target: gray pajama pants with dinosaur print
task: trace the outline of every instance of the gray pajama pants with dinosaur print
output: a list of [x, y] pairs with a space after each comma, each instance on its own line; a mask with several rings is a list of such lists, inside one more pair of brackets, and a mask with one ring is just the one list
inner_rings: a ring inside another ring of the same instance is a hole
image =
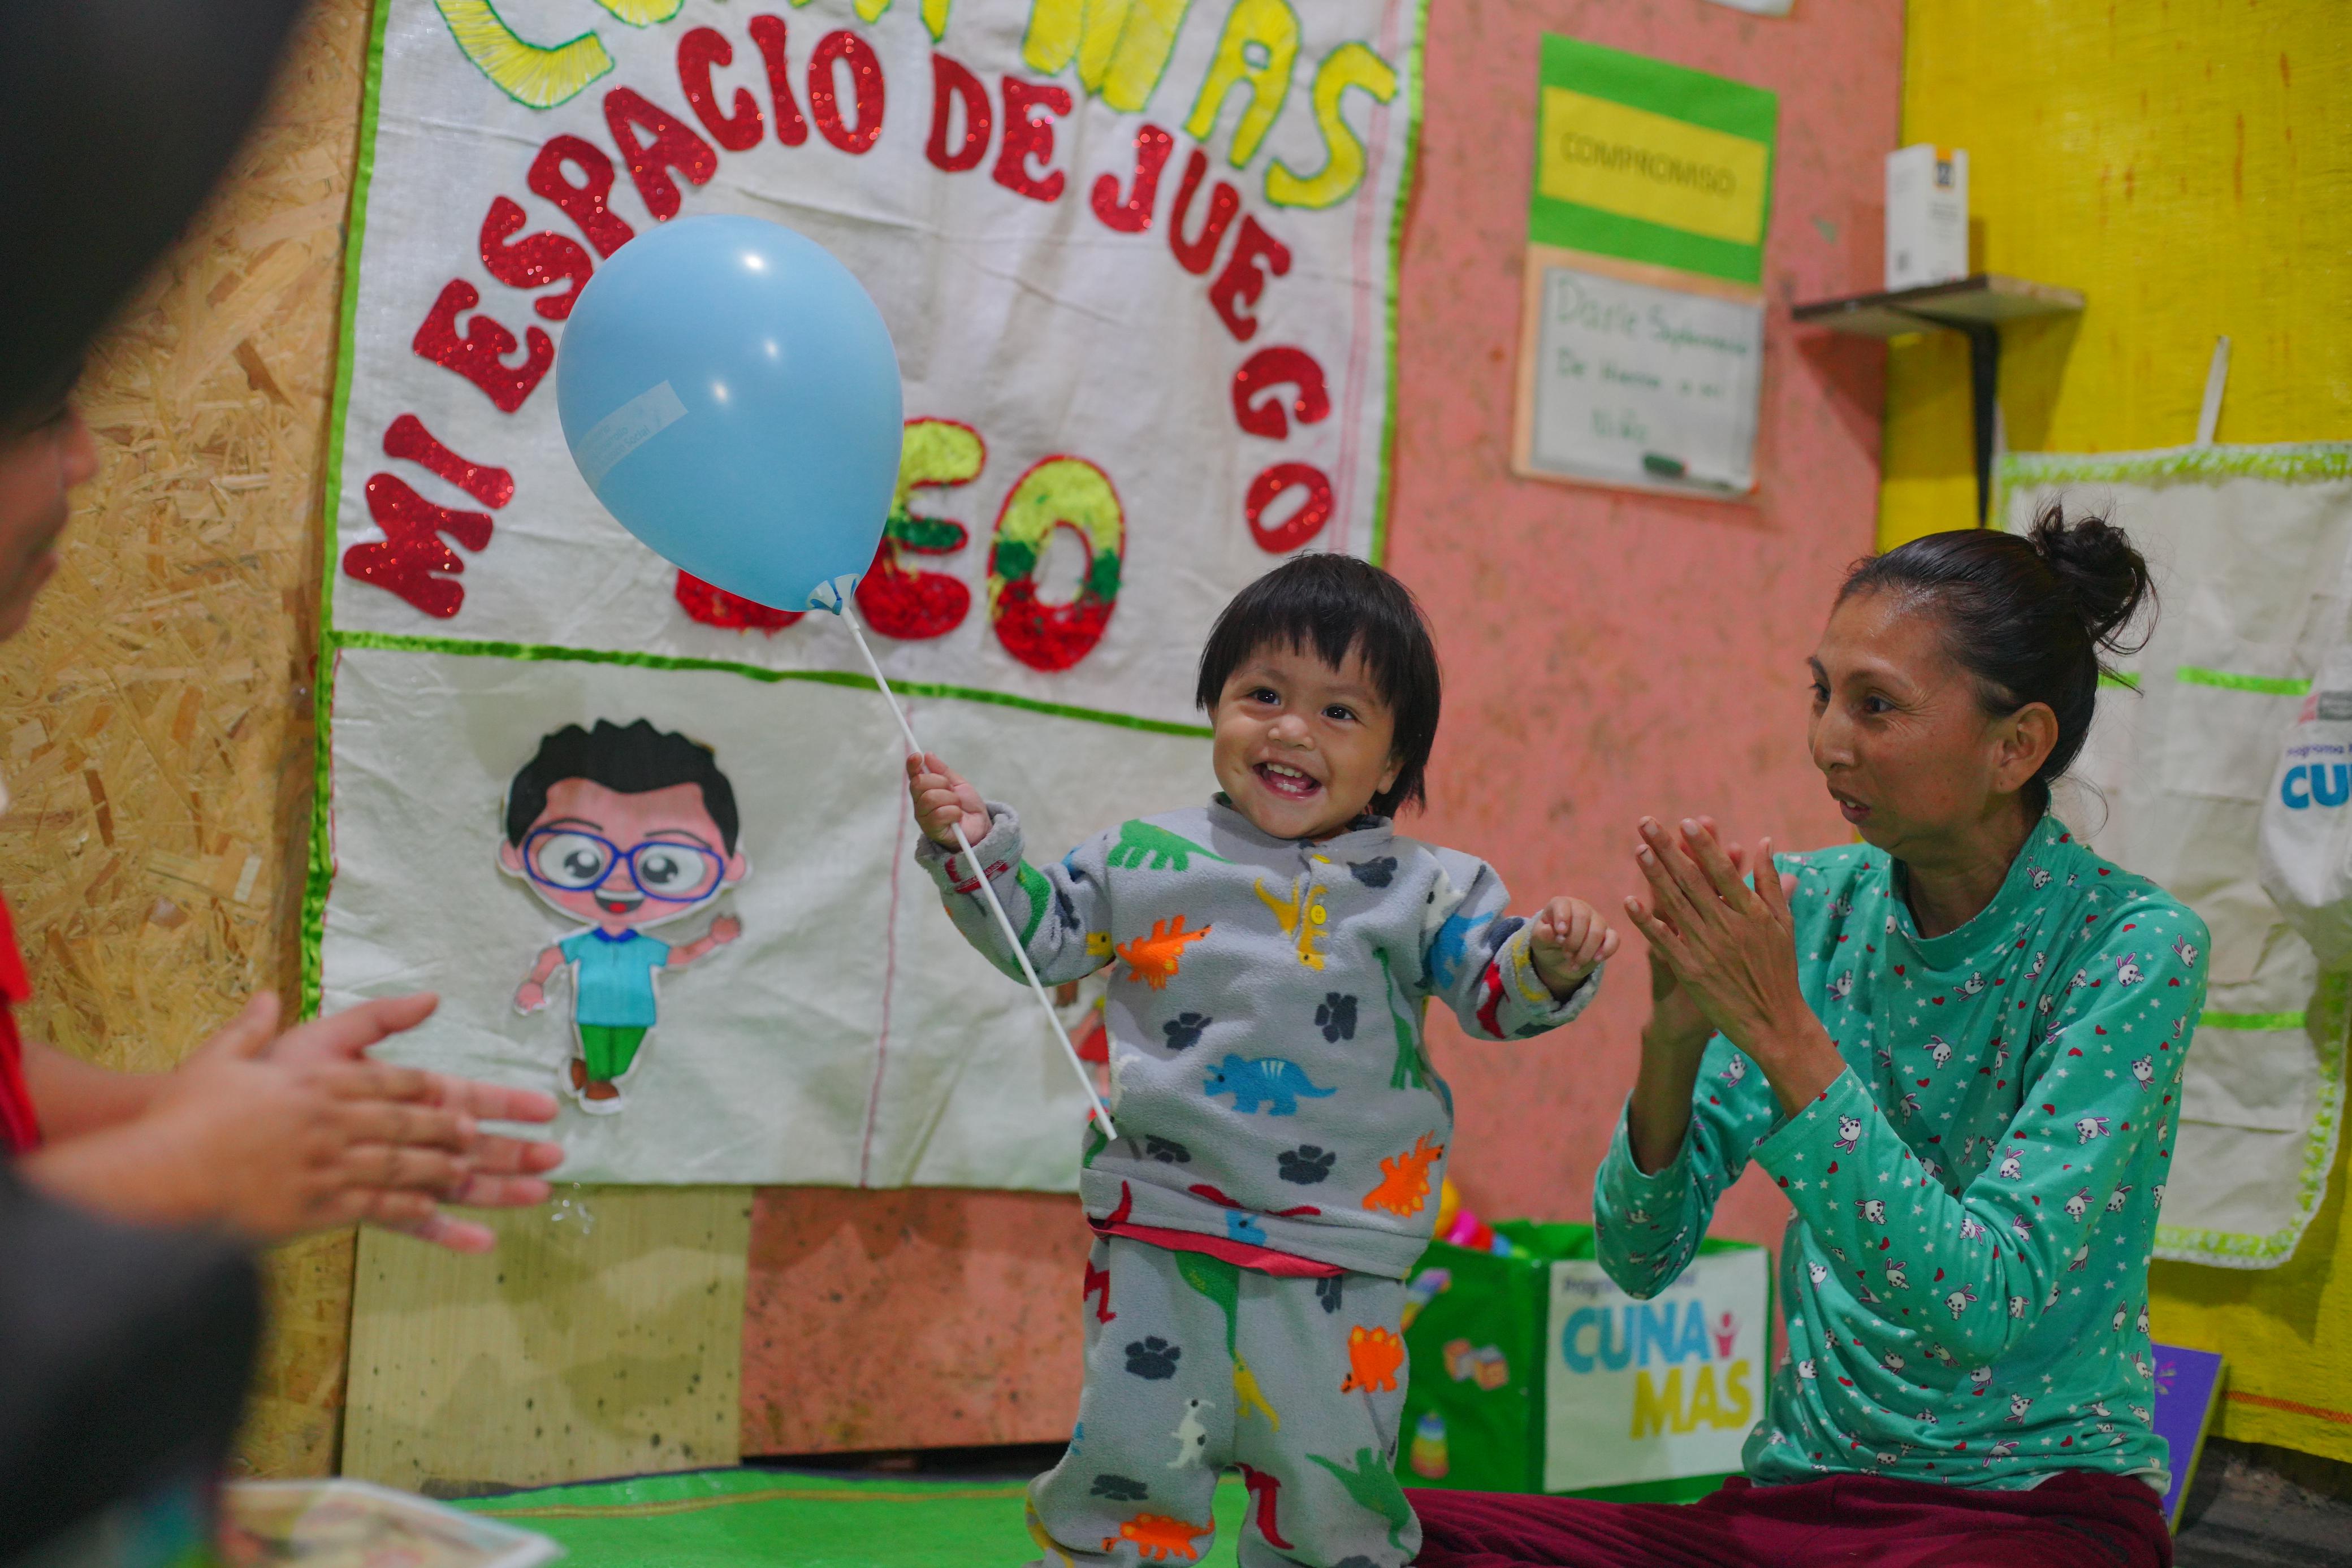
[[1046, 1552], [1040, 1564], [1181, 1564], [1204, 1559], [1213, 1534], [1211, 1498], [1222, 1470], [1238, 1469], [1249, 1490], [1248, 1509], [1237, 1549], [1241, 1568], [1402, 1568], [1417, 1552], [1421, 1531], [1391, 1469], [1408, 1375], [1401, 1333], [1402, 1282], [1355, 1271], [1326, 1279], [1276, 1277], [1197, 1253], [1171, 1250], [1122, 1237], [1097, 1237], [1087, 1263], [1084, 1308], [1086, 1373], [1077, 1427], [1065, 1458], [1029, 1488], [1029, 1531]]

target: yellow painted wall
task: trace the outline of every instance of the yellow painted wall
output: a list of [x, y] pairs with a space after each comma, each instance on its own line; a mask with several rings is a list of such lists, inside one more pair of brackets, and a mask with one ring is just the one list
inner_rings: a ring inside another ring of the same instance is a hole
[[[2137, 450], [2192, 441], [2212, 344], [2220, 333], [2232, 338], [2232, 366], [2218, 439], [2237, 443], [2352, 438], [2352, 15], [2339, 0], [1910, 0], [1906, 29], [1904, 139], [1968, 149], [1975, 259], [1983, 268], [2081, 288], [2090, 303], [2082, 317], [2011, 327], [2004, 340], [2003, 414], [2011, 449], [2076, 452]], [[1880, 529], [1883, 545], [1975, 522], [1965, 344], [1956, 333], [1900, 340], [1889, 355]]]
[[[2004, 346], [2003, 414], [2013, 450], [2133, 451], [2191, 441], [2215, 335], [2232, 338], [2232, 365], [2218, 438], [2229, 444], [2352, 438], [2352, 14], [2336, 0], [1915, 0], [1908, 10], [1903, 140], [1968, 148], [1980, 267], [2083, 289], [2090, 303], [2081, 319], [2011, 328]], [[2244, 1272], [2160, 1263], [2154, 1271], [2154, 1325], [2160, 1341], [2223, 1351], [2232, 1364], [2221, 1434], [2352, 1460], [2352, 1268], [2342, 1156], [2327, 1197], [2296, 1258], [2279, 1270]], [[1975, 521], [1964, 344], [1948, 333], [1900, 341], [1890, 353], [1880, 529], [1882, 546]]]

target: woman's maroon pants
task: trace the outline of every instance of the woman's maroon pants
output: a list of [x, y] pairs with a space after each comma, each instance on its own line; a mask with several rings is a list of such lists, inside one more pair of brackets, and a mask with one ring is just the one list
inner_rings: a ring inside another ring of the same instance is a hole
[[1533, 1495], [1417, 1490], [1409, 1493], [1424, 1531], [1416, 1568], [1812, 1568], [1833, 1563], [1872, 1568], [2171, 1568], [2172, 1544], [2156, 1492], [2137, 1478], [2070, 1470], [2028, 1490], [1963, 1488], [1852, 1475], [1762, 1488], [1738, 1477], [1707, 1498], [1692, 1504], [1617, 1503]]

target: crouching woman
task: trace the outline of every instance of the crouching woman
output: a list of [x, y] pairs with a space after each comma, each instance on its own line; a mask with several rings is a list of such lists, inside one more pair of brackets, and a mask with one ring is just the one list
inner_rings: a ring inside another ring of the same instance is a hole
[[2095, 518], [2069, 523], [2053, 507], [2027, 537], [1976, 531], [1930, 536], [1860, 565], [1843, 586], [1812, 658], [1811, 755], [1861, 843], [1780, 858], [1750, 886], [1744, 855], [1705, 821], [1643, 822], [1636, 857], [1649, 893], [1628, 907], [1651, 945], [1654, 1006], [1625, 1117], [1596, 1178], [1595, 1211], [1603, 1266], [1637, 1297], [1662, 1290], [1692, 1259], [1719, 1194], [1756, 1161], [1794, 1207], [1780, 1259], [1790, 1354], [1744, 1453], [1745, 1475], [1696, 1505], [1637, 1505], [1442, 1491], [1413, 1494], [1425, 1531], [1423, 1568], [1673, 1568], [1833, 1561], [1867, 1564], [2157, 1565], [2171, 1562], [2159, 1502], [2169, 1459], [2153, 1427], [2147, 1272], [2179, 1108], [2178, 1084], [2205, 990], [2203, 923], [2159, 887], [2094, 855], [2048, 810], [2051, 786], [2080, 750], [2098, 699], [2100, 664], [2147, 597], [2147, 566], [2121, 532]]

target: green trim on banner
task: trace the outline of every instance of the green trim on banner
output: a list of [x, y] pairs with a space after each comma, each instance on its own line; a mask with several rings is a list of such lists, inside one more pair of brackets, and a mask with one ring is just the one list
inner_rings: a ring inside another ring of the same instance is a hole
[[1387, 345], [1386, 404], [1381, 444], [1380, 473], [1367, 559], [1376, 565], [1384, 565], [1393, 473], [1395, 441], [1398, 423], [1398, 324], [1400, 310], [1400, 282], [1404, 219], [1417, 172], [1419, 143], [1423, 114], [1423, 71], [1424, 67], [1429, 0], [1415, 0], [1410, 68], [1407, 78], [1407, 119], [1403, 165], [1392, 207], [1389, 234], [1389, 276], [1384, 311]]
[[385, 40], [392, 0], [375, 0], [366, 63], [356, 162], [345, 227], [343, 284], [338, 337], [338, 359], [329, 426], [329, 444], [323, 479], [323, 553], [319, 615], [322, 630], [331, 624], [336, 573], [341, 555], [338, 519], [356, 330], [356, 309], [368, 200], [375, 159]]
[[[331, 647], [429, 653], [460, 656], [625, 665], [654, 669], [728, 674], [764, 684], [804, 682], [876, 691], [871, 676], [839, 671], [776, 669], [730, 661], [618, 651], [578, 649], [557, 645], [425, 637], [362, 631], [334, 631], [326, 634]], [[1160, 734], [1205, 738], [1213, 734], [1210, 727], [1140, 717], [974, 688], [925, 682], [895, 682], [891, 689], [902, 696], [952, 699], [1012, 707], [1034, 713]]]
[[2009, 453], [1996, 464], [1996, 493], [1989, 526], [2005, 529], [2014, 490], [2024, 486], [2093, 484], [2209, 482], [2252, 477], [2286, 484], [2323, 483], [2352, 478], [2352, 443], [2288, 443], [2265, 444], [2193, 446], [2112, 455]]
[[[2312, 1126], [2305, 1139], [2296, 1218], [2278, 1231], [2260, 1236], [2158, 1224], [2154, 1249], [2157, 1258], [2226, 1268], [2263, 1269], [2278, 1267], [2293, 1255], [2325, 1197], [2340, 1133], [2345, 1048], [2352, 1030], [2352, 977], [2340, 973], [2323, 977], [2316, 1003], [2332, 1026], [2317, 1054], [2318, 1091]], [[2305, 1016], [2208, 1013], [2200, 1022], [2247, 1018]]]
[[348, 206], [342, 255], [344, 270], [326, 464], [322, 478], [322, 550], [319, 606], [320, 641], [313, 656], [313, 797], [299, 940], [299, 1019], [314, 1018], [321, 1006], [323, 912], [332, 876], [330, 791], [331, 784], [331, 703], [335, 650], [330, 632], [340, 551], [338, 518], [356, 332], [356, 310], [364, 230], [378, 136], [384, 48], [392, 0], [375, 0], [372, 14], [353, 180]]
[[2308, 679], [2291, 677], [2267, 677], [2183, 665], [2175, 669], [2176, 679], [2182, 683], [2263, 695], [2293, 696], [2305, 695], [2311, 689]]
[[2101, 671], [2097, 683], [2100, 687], [2126, 689], [2134, 691], [2140, 690], [2143, 683], [2142, 676], [2137, 673], [2125, 671]]
[[2307, 1014], [2299, 1010], [2264, 1013], [2216, 1012], [2208, 1010], [2200, 1019], [2200, 1027], [2233, 1030], [2264, 1031], [2301, 1030], [2306, 1026]]
[[317, 656], [313, 685], [313, 796], [299, 933], [299, 989], [297, 1018], [315, 1018], [321, 1005], [323, 914], [332, 878], [331, 844], [331, 693], [336, 673], [335, 653], [324, 647]]
[[2143, 482], [2255, 477], [2287, 483], [2307, 483], [2352, 478], [2352, 443], [2284, 443], [2261, 444], [2192, 446], [2111, 455], [2012, 453], [2004, 455], [2000, 464], [2004, 483]]

